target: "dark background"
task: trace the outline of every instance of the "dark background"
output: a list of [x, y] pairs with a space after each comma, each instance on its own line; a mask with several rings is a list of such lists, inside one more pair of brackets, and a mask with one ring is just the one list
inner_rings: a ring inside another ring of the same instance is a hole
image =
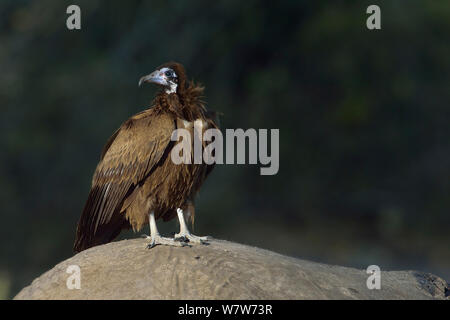
[[[184, 63], [190, 77], [206, 85], [206, 100], [210, 108], [224, 113], [221, 120], [222, 128], [280, 128], [280, 172], [274, 176], [259, 176], [259, 165], [223, 165], [216, 168], [204, 186], [197, 201], [196, 233], [258, 246], [297, 257], [361, 268], [375, 263], [383, 269], [420, 269], [450, 279], [450, 140], [450, 40], [450, 1], [444, 1], [152, 1], [29, 1], [3, 0], [0, 5], [0, 192], [1, 214], [0, 251], [0, 298], [10, 298], [33, 279], [59, 262], [71, 256], [76, 224], [90, 188], [90, 181], [104, 143], [117, 127], [130, 116], [148, 106], [156, 91], [152, 86], [137, 87], [138, 79], [166, 61], [175, 60]], [[78, 3], [82, 12], [82, 28], [78, 32], [66, 29], [66, 7]], [[381, 6], [382, 30], [371, 31], [366, 28], [366, 9], [371, 3]], [[177, 231], [176, 221], [161, 227], [164, 232]]]

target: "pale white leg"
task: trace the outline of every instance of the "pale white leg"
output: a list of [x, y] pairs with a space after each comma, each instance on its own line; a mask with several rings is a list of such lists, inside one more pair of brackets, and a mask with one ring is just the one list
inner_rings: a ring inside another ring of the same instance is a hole
[[186, 246], [186, 244], [182, 242], [176, 241], [174, 239], [162, 237], [159, 233], [157, 228], [156, 221], [154, 216], [154, 212], [150, 212], [149, 217], [150, 232], [150, 236], [146, 236], [147, 239], [150, 239], [150, 243], [146, 247], [150, 249], [159, 244], [162, 245], [179, 246]]
[[185, 221], [184, 213], [182, 209], [178, 208], [177, 213], [180, 225], [180, 232], [176, 234], [175, 235], [174, 239], [178, 241], [186, 241], [194, 243], [203, 243], [208, 240], [208, 236], [202, 237], [197, 236], [190, 234], [189, 230]]

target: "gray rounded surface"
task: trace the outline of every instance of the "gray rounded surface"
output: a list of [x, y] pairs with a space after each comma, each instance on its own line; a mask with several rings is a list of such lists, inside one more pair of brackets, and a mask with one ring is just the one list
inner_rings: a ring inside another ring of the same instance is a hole
[[[21, 290], [14, 299], [444, 299], [448, 285], [444, 280], [433, 275], [412, 271], [394, 271], [381, 273], [381, 289], [368, 290], [366, 283], [369, 275], [363, 270], [322, 264], [288, 257], [266, 250], [221, 240], [211, 240], [209, 245], [194, 245], [190, 247], [179, 247], [157, 246], [149, 250], [144, 239], [134, 239], [115, 242], [86, 250], [60, 263], [33, 281], [31, 285]], [[80, 289], [68, 289], [66, 282], [71, 275], [65, 271], [71, 265], [80, 266]]]

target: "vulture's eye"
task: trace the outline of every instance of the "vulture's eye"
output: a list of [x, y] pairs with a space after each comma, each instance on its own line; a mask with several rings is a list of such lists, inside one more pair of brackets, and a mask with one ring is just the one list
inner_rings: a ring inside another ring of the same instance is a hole
[[173, 77], [173, 72], [169, 70], [165, 72], [165, 75], [168, 77]]

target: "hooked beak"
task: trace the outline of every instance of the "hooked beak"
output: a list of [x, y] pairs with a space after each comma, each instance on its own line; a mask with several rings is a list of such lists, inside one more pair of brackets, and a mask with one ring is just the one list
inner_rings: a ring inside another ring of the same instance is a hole
[[158, 84], [161, 85], [167, 85], [167, 82], [165, 77], [163, 73], [158, 70], [156, 70], [150, 74], [142, 77], [140, 79], [138, 85], [141, 86], [141, 84], [145, 82]]

